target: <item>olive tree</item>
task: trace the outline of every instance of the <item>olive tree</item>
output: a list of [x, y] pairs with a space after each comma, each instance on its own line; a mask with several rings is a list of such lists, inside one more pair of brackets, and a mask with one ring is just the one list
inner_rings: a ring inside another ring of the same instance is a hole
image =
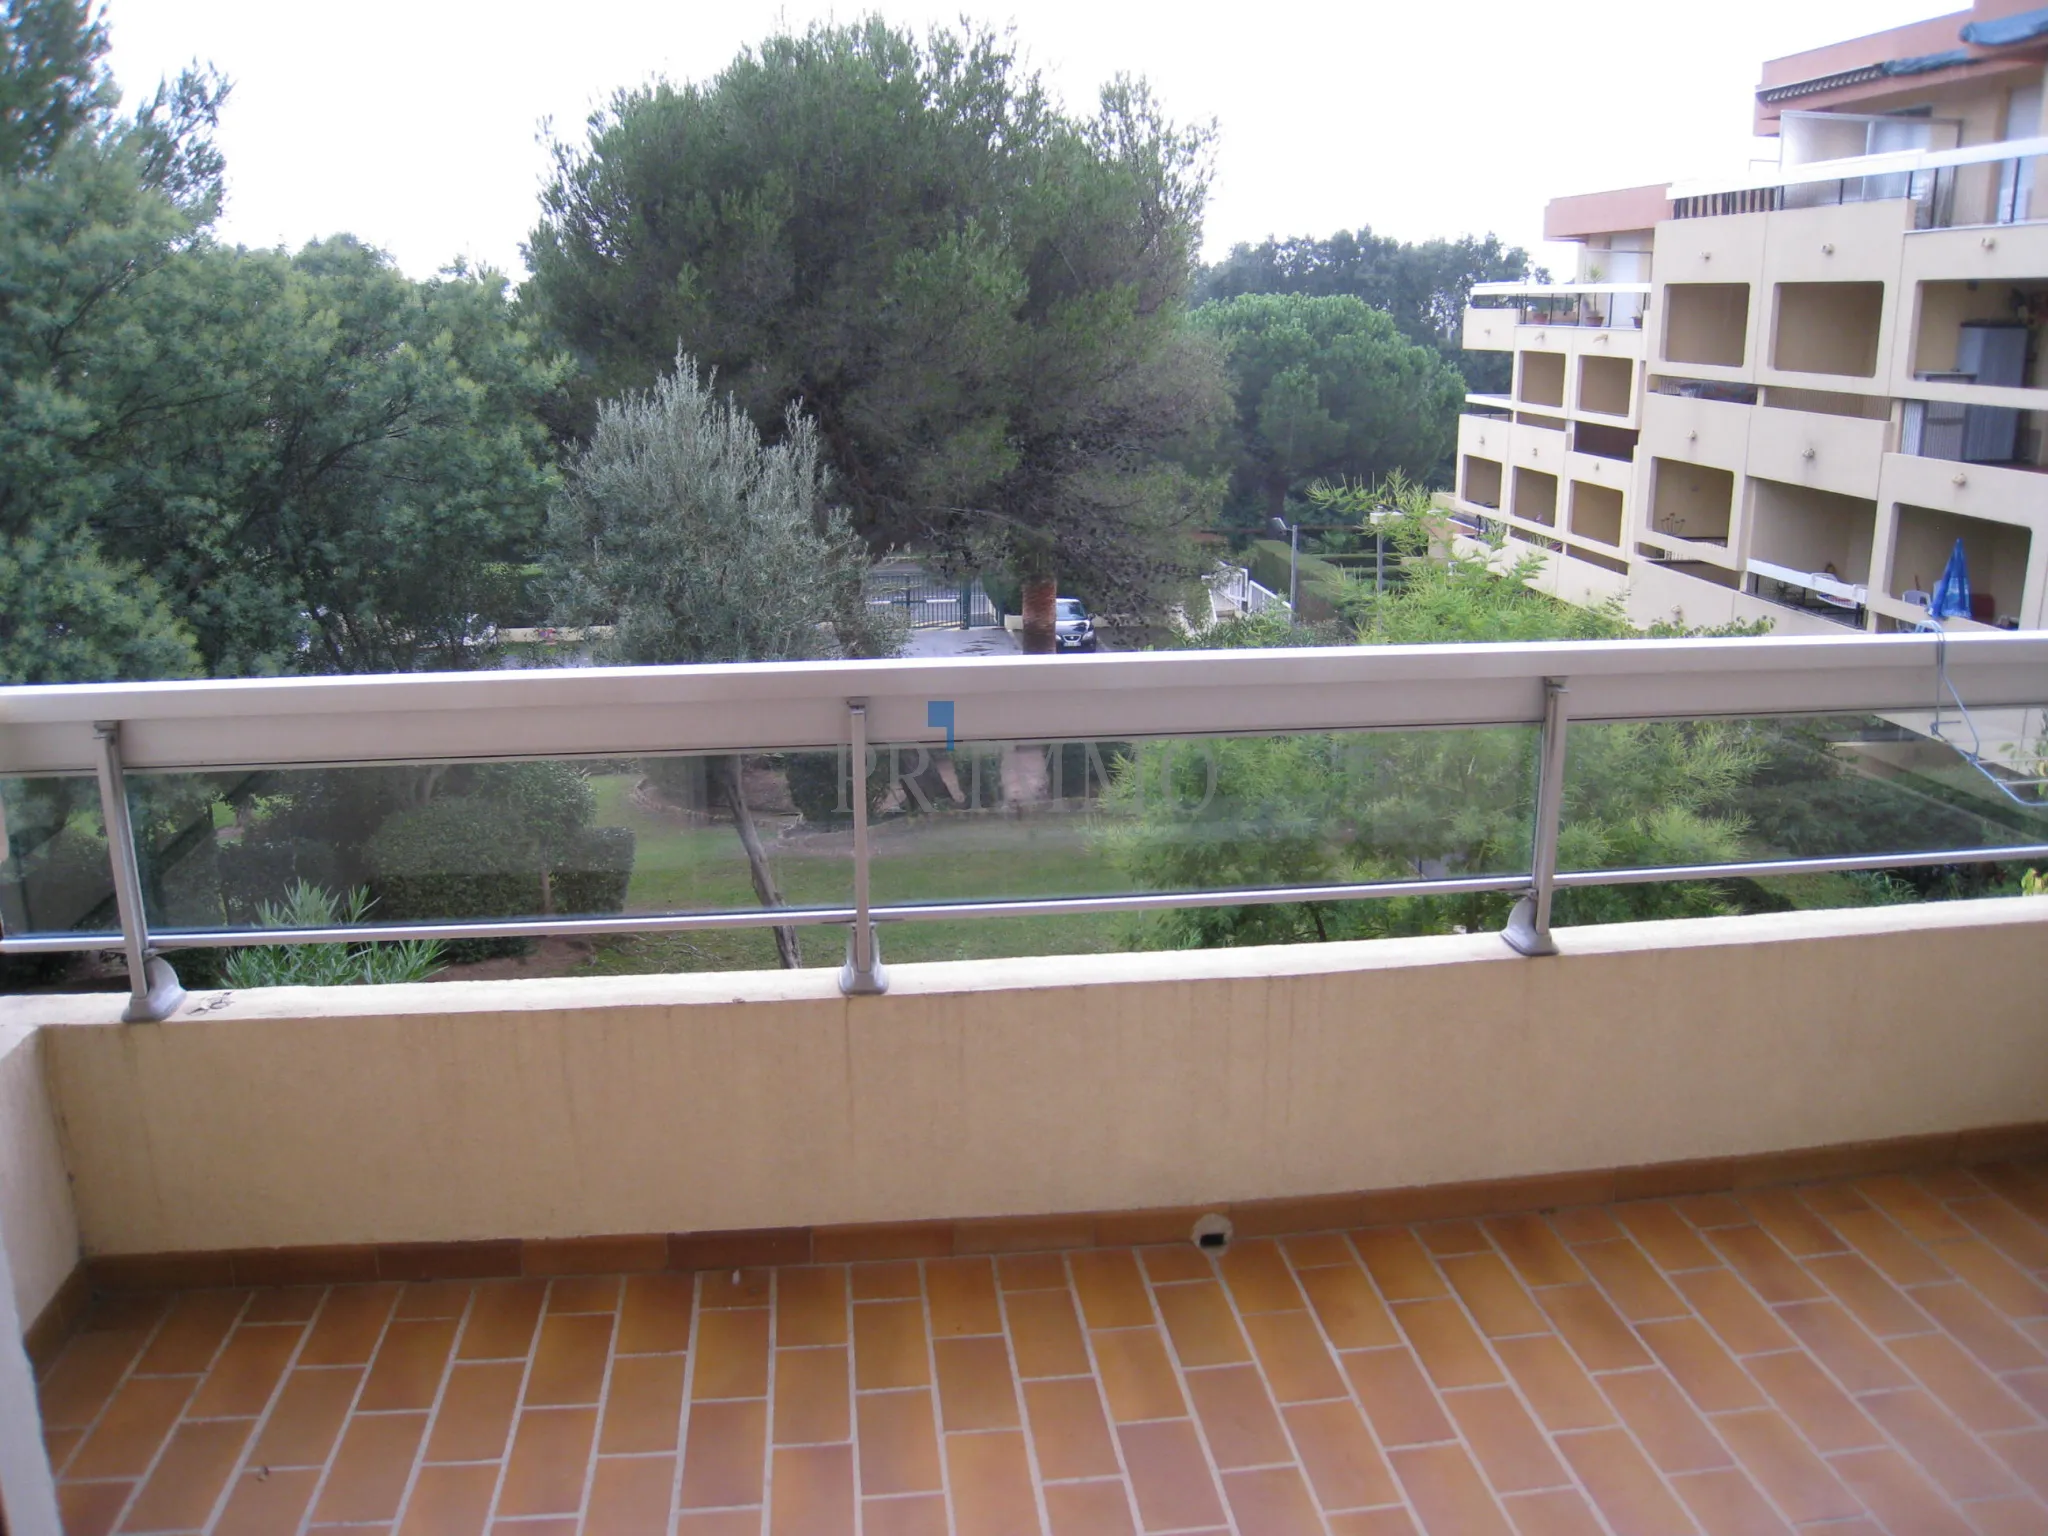
[[[570, 467], [548, 518], [550, 584], [560, 622], [592, 629], [597, 659], [632, 665], [752, 662], [893, 654], [899, 633], [872, 614], [864, 595], [869, 556], [843, 510], [831, 504], [814, 423], [792, 404], [779, 442], [768, 444], [733, 397], [718, 395], [691, 357], [678, 354], [674, 367], [644, 393], [630, 392], [601, 404], [590, 443]], [[784, 905], [746, 799], [739, 756], [726, 754], [709, 763], [710, 780], [729, 808], [746, 853], [755, 894], [766, 908]], [[801, 964], [795, 928], [776, 928], [778, 954], [787, 968]]]

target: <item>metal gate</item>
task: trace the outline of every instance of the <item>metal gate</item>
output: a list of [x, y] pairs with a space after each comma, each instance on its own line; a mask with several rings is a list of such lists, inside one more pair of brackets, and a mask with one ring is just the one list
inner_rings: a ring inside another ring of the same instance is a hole
[[947, 581], [917, 566], [890, 566], [877, 569], [868, 578], [869, 605], [893, 608], [911, 629], [1000, 627], [1003, 615], [976, 577], [966, 581]]

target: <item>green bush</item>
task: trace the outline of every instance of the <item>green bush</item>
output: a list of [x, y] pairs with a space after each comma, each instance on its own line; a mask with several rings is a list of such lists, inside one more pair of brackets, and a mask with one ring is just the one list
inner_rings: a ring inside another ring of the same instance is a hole
[[[234, 949], [220, 967], [224, 985], [237, 989], [292, 985], [325, 986], [398, 983], [425, 980], [442, 968], [444, 947], [438, 940], [412, 940], [395, 942], [291, 944]], [[258, 914], [261, 927], [299, 929], [360, 925], [366, 921], [373, 902], [366, 890], [358, 888], [342, 896], [300, 881], [289, 890], [281, 903], [263, 903]]]
[[388, 922], [519, 917], [539, 914], [542, 905], [540, 870], [521, 843], [511, 811], [504, 804], [479, 797], [443, 798], [391, 816], [370, 840], [367, 853], [381, 917]]
[[[622, 911], [635, 857], [631, 831], [583, 825], [594, 810], [594, 794], [584, 774], [567, 764], [541, 763], [479, 769], [469, 794], [444, 797], [391, 816], [370, 840], [366, 855], [382, 921], [481, 920], [538, 916], [546, 912], [589, 914]], [[528, 951], [531, 942], [519, 939], [454, 941], [448, 959], [456, 963]]]
[[580, 830], [560, 864], [553, 870], [552, 883], [555, 909], [564, 914], [587, 915], [624, 911], [635, 857], [635, 838], [629, 829], [617, 827], [589, 827]]
[[[502, 918], [538, 915], [542, 910], [541, 874], [517, 836], [511, 812], [503, 803], [479, 797], [450, 797], [398, 813], [387, 819], [367, 845], [366, 856], [381, 919], [392, 922]], [[451, 941], [447, 958], [454, 964], [528, 952], [530, 941], [511, 938]]]
[[245, 926], [259, 921], [263, 905], [281, 897], [300, 883], [323, 889], [342, 887], [342, 858], [334, 847], [306, 836], [270, 836], [268, 827], [252, 827], [238, 842], [222, 844], [217, 854], [222, 902], [229, 922]]
[[[791, 800], [806, 822], [815, 825], [829, 825], [851, 821], [851, 784], [842, 785], [842, 755], [841, 751], [790, 753], [783, 757], [785, 776]], [[868, 777], [869, 814], [872, 818], [889, 786], [887, 756]]]
[[468, 796], [495, 802], [504, 808], [514, 840], [533, 852], [536, 866], [557, 856], [589, 822], [595, 811], [595, 792], [582, 768], [566, 762], [544, 761], [480, 766], [474, 770]]
[[57, 833], [29, 855], [14, 862], [19, 875], [0, 906], [7, 927], [19, 932], [89, 931], [117, 926], [112, 893], [112, 872], [105, 840], [74, 825]]

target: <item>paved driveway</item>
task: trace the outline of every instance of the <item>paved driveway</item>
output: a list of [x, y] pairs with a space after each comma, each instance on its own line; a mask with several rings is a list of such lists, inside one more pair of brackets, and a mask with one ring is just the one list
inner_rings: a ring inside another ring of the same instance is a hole
[[907, 657], [930, 659], [970, 656], [1020, 654], [1019, 636], [1002, 628], [986, 627], [966, 630], [955, 628], [913, 630], [902, 654]]

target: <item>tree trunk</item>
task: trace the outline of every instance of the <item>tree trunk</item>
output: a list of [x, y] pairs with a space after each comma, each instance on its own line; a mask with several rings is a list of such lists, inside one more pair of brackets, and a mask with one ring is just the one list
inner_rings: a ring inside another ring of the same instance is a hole
[[1055, 635], [1057, 583], [1052, 577], [1031, 577], [1021, 584], [1021, 601], [1023, 622], [1022, 649], [1026, 654], [1051, 654], [1056, 650]]
[[[742, 778], [742, 759], [736, 755], [714, 757], [709, 760], [712, 772], [730, 809], [748, 861], [751, 880], [758, 899], [765, 909], [786, 905], [775, 886], [768, 860], [745, 799]], [[802, 963], [797, 932], [794, 926], [777, 926], [773, 930], [780, 963], [786, 969], [800, 968]]]

